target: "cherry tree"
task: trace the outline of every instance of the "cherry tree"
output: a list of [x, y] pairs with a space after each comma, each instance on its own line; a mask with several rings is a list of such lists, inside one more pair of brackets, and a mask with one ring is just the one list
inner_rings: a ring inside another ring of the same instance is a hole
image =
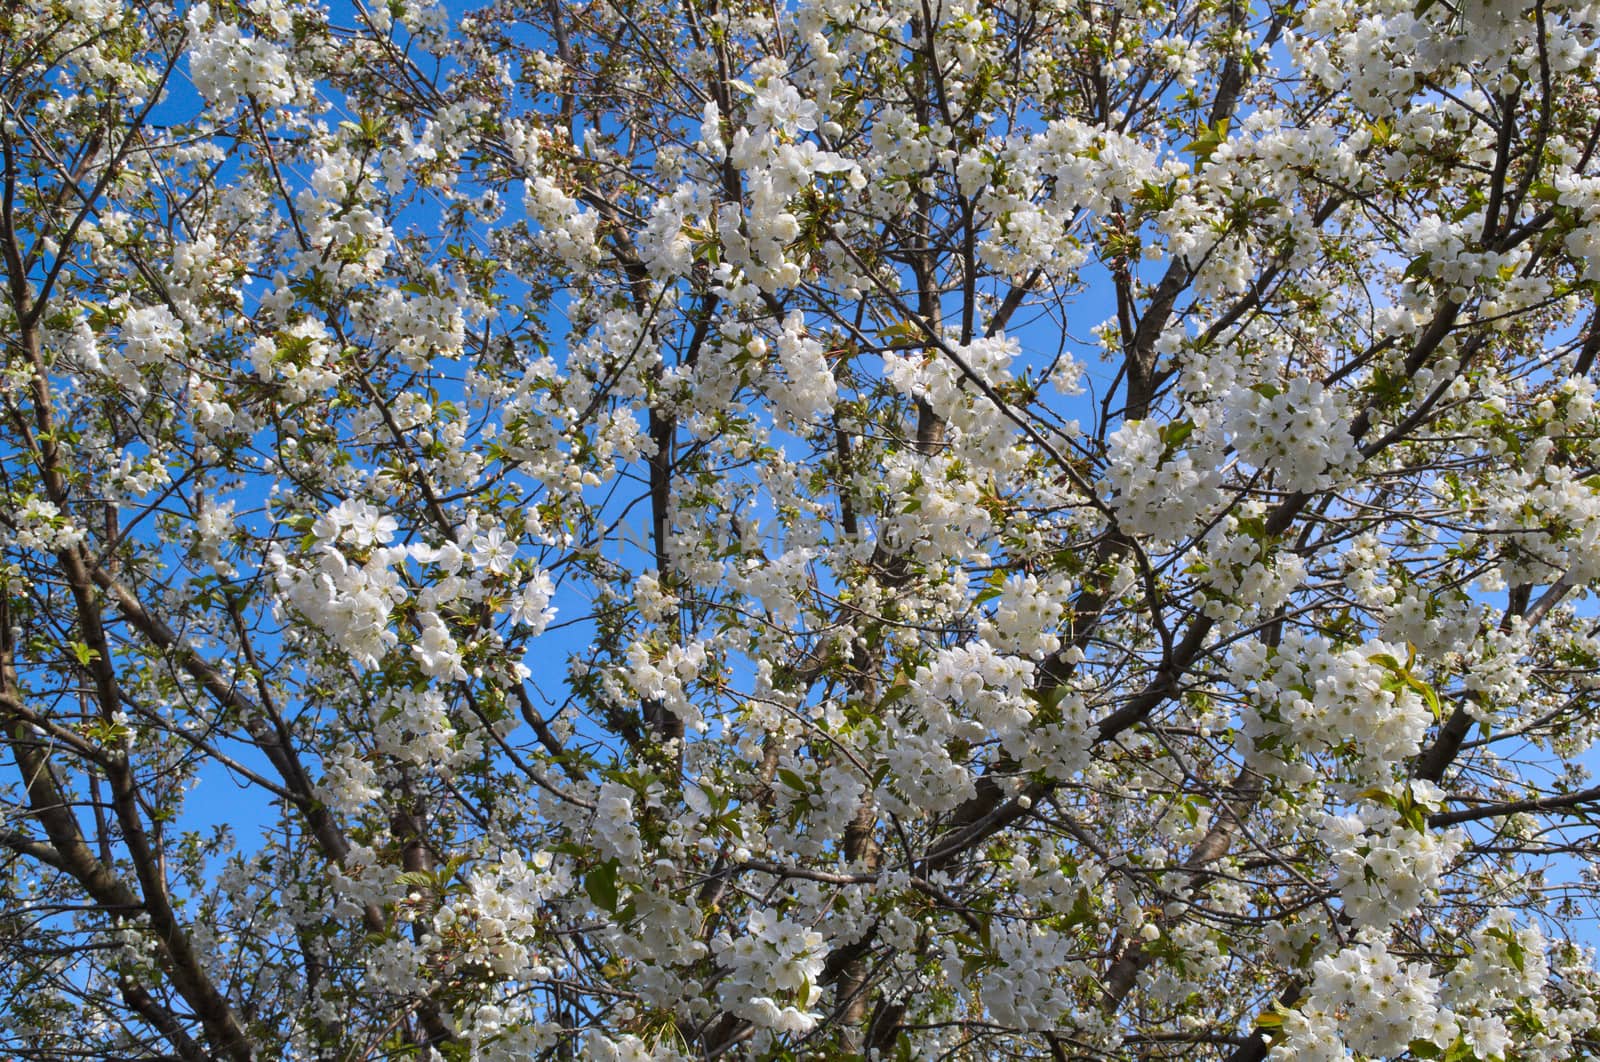
[[1589, 0], [576, 0], [498, 0], [486, 8], [383, 2], [20, 0], [0, 12], [0, 319], [0, 1054], [15, 1059], [1335, 1059], [1562, 1060], [1600, 1053], [1595, 811], [1584, 755], [1600, 732], [1600, 158], [1600, 4]]

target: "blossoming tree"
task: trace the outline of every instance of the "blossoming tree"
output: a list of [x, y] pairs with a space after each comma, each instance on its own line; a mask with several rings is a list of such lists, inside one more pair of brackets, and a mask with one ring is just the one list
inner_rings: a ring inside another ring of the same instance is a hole
[[1600, 407], [1600, 5], [1589, 0], [675, 0], [500, 0], [478, 11], [415, 2], [18, 0], [0, 13], [0, 319], [0, 1055], [10, 1058], [353, 1059], [1568, 1059], [1600, 1052], [1600, 984], [1591, 950], [1596, 808], [1580, 757], [1600, 731]]

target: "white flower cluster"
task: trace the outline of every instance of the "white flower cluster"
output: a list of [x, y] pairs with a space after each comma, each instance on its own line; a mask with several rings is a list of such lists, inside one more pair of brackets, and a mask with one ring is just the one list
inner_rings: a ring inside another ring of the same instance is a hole
[[[1429, 36], [1430, 26], [1407, 13], [1388, 16], [1351, 17], [1364, 12], [1343, 0], [1329, 0], [1311, 6], [1312, 17], [1296, 34], [1287, 34], [1297, 66], [1318, 78], [1328, 90], [1346, 90], [1355, 105], [1374, 115], [1392, 115], [1413, 90], [1416, 75], [1412, 65], [1426, 50], [1420, 46]], [[1327, 39], [1307, 39], [1313, 34], [1327, 34]]]
[[1394, 765], [1418, 752], [1433, 716], [1418, 690], [1393, 680], [1396, 674], [1388, 663], [1406, 660], [1407, 652], [1379, 641], [1342, 649], [1321, 635], [1288, 634], [1275, 651], [1253, 638], [1236, 645], [1230, 667], [1240, 688], [1255, 688], [1245, 715], [1241, 742], [1251, 763], [1296, 785], [1308, 782], [1316, 775], [1311, 765], [1298, 760], [1293, 750], [1332, 754], [1353, 746], [1354, 756], [1345, 756], [1352, 781], [1356, 786], [1389, 784]]
[[768, 558], [749, 557], [740, 566], [730, 566], [727, 576], [727, 585], [738, 592], [755, 598], [777, 623], [794, 623], [800, 613], [801, 605], [812, 588], [811, 564], [818, 552], [810, 548], [792, 548]]
[[15, 526], [14, 543], [24, 549], [52, 552], [70, 548], [85, 540], [86, 532], [61, 512], [53, 502], [37, 497], [29, 497], [10, 517]]
[[555, 617], [558, 610], [550, 602], [555, 593], [554, 584], [548, 572], [541, 570], [532, 574], [512, 599], [511, 619], [516, 623], [527, 628], [535, 636], [541, 634]]
[[1533, 682], [1528, 664], [1531, 648], [1532, 632], [1523, 620], [1515, 619], [1503, 630], [1491, 626], [1483, 630], [1473, 651], [1465, 657], [1467, 670], [1462, 680], [1462, 687], [1472, 695], [1464, 699], [1463, 705], [1477, 718], [1486, 720], [1503, 711], [1502, 725], [1507, 716], [1515, 718], [1521, 706], [1538, 703], [1529, 695]]
[[1564, 239], [1566, 248], [1576, 261], [1584, 264], [1583, 280], [1600, 280], [1600, 178], [1559, 171], [1552, 182], [1558, 195], [1557, 204], [1572, 210], [1578, 223]]
[[1226, 628], [1242, 621], [1248, 615], [1265, 615], [1281, 607], [1306, 579], [1307, 569], [1304, 559], [1288, 550], [1272, 548], [1259, 534], [1265, 506], [1256, 501], [1241, 502], [1205, 537], [1195, 572], [1200, 582], [1211, 591], [1201, 608], [1206, 616], [1219, 620]]
[[960, 740], [975, 741], [993, 735], [1008, 743], [1018, 738], [1033, 716], [1033, 702], [1026, 696], [1035, 668], [1028, 659], [1003, 653], [985, 641], [979, 640], [966, 645], [940, 650], [929, 664], [919, 669], [911, 681], [917, 699], [930, 716], [944, 707], [951, 715], [939, 721], [940, 728]]
[[[902, 394], [923, 400], [943, 420], [945, 436], [941, 453], [958, 459], [972, 469], [991, 471], [1003, 476], [1026, 460], [1024, 450], [1016, 445], [1018, 436], [1013, 423], [976, 389], [956, 363], [957, 357], [975, 377], [991, 387], [1000, 388], [1014, 378], [1010, 367], [1021, 351], [1020, 341], [1002, 334], [978, 338], [967, 344], [946, 342], [955, 359], [940, 349], [906, 354], [885, 351], [883, 371], [886, 379]], [[1063, 378], [1071, 378], [1070, 370], [1057, 367]]]
[[992, 532], [992, 520], [980, 502], [983, 494], [974, 477], [959, 474], [960, 462], [949, 452], [927, 457], [910, 450], [888, 455], [881, 471], [881, 486], [891, 497], [902, 498], [902, 513], [882, 520], [879, 533], [886, 545], [926, 563], [946, 558], [978, 558], [978, 545]]
[[1355, 926], [1383, 929], [1414, 914], [1428, 900], [1436, 897], [1442, 874], [1461, 849], [1464, 839], [1459, 830], [1439, 834], [1404, 821], [1395, 804], [1403, 803], [1424, 813], [1437, 809], [1441, 793], [1428, 782], [1413, 779], [1402, 795], [1391, 802], [1363, 799], [1354, 813], [1343, 815], [1325, 814], [1318, 838], [1330, 856], [1334, 869], [1332, 884], [1338, 890], [1345, 914]]
[[677, 867], [671, 860], [661, 859], [644, 869], [645, 883], [630, 893], [628, 902], [634, 912], [626, 931], [615, 936], [617, 951], [638, 966], [639, 975], [635, 985], [642, 1001], [650, 1006], [682, 1013], [704, 1012], [711, 1003], [701, 995], [700, 982], [685, 975], [709, 955], [710, 947], [700, 936], [703, 920], [700, 909], [676, 887]]
[[680, 1062], [687, 1057], [678, 1049], [670, 1037], [661, 1037], [653, 1045], [634, 1035], [624, 1035], [613, 1039], [604, 1035], [597, 1030], [590, 1030], [585, 1036], [583, 1042], [583, 1057], [594, 1062]]
[[117, 464], [107, 471], [107, 480], [127, 497], [142, 497], [173, 482], [173, 474], [159, 454], [141, 454], [137, 457], [126, 449], [117, 455]]
[[1030, 771], [1041, 771], [1050, 778], [1066, 781], [1090, 767], [1094, 742], [1093, 731], [1097, 718], [1094, 706], [1081, 692], [1059, 689], [1052, 694], [1054, 719], [1041, 724], [1037, 719], [1027, 734], [1027, 749], [1020, 759], [1023, 769]]
[[783, 377], [769, 376], [766, 386], [777, 410], [781, 415], [799, 424], [810, 424], [831, 411], [837, 396], [835, 379], [825, 360], [822, 344], [808, 335], [803, 317], [798, 313], [791, 313], [785, 320], [777, 342], [778, 361], [782, 368]]
[[1014, 573], [1006, 578], [999, 590], [993, 614], [980, 622], [978, 634], [981, 641], [1001, 652], [1022, 655], [1037, 661], [1054, 654], [1061, 646], [1058, 630], [1070, 601], [1072, 583], [1063, 576], [1050, 577], [1043, 581], [1032, 574]]
[[1039, 756], [1040, 751], [1030, 745], [1030, 724], [1039, 705], [1027, 694], [1035, 668], [1031, 659], [1002, 653], [984, 640], [942, 650], [909, 679], [910, 691], [901, 709], [886, 719], [879, 752], [890, 767], [877, 796], [887, 807], [942, 811], [952, 809], [971, 795], [974, 783], [968, 768], [952, 759], [948, 746], [953, 742], [976, 743], [993, 736], [1015, 757]]
[[313, 523], [312, 532], [319, 542], [331, 545], [343, 542], [360, 548], [390, 543], [398, 526], [394, 518], [384, 514], [369, 503], [358, 499], [348, 499], [326, 512]]
[[514, 537], [508, 536], [502, 527], [491, 526], [473, 536], [468, 544], [469, 548], [468, 557], [474, 570], [491, 576], [507, 574], [516, 558], [519, 548]]
[[1293, 377], [1281, 387], [1268, 384], [1231, 388], [1224, 400], [1226, 426], [1242, 454], [1258, 467], [1273, 472], [1276, 487], [1292, 491], [1323, 490], [1347, 473], [1357, 453], [1348, 428], [1348, 419], [1339, 394], [1309, 377]]
[[618, 408], [600, 415], [594, 436], [595, 454], [599, 462], [618, 462], [624, 464], [635, 462], [645, 457], [654, 455], [656, 447], [642, 429], [635, 411], [625, 408]]
[[1374, 934], [1362, 934], [1358, 942], [1316, 963], [1308, 1002], [1284, 1017], [1283, 1037], [1274, 1047], [1271, 1058], [1276, 1062], [1347, 1062], [1350, 1048], [1363, 1055], [1378, 1058], [1403, 1055], [1414, 1040], [1426, 1040], [1441, 1051], [1454, 1044], [1459, 1026], [1448, 1012], [1441, 1012], [1438, 1002], [1439, 984], [1425, 963], [1403, 964], [1389, 953], [1383, 940]]
[[996, 153], [1007, 169], [1007, 180], [988, 184], [978, 201], [999, 221], [986, 235], [978, 250], [985, 263], [1007, 273], [1024, 273], [1038, 267], [1070, 275], [1085, 259], [1083, 242], [1074, 225], [1083, 212], [1110, 214], [1114, 201], [1136, 201], [1147, 184], [1161, 185], [1187, 177], [1189, 167], [1176, 157], [1163, 160], [1140, 140], [1071, 118], [1052, 120], [1042, 133], [1015, 139]]
[[1068, 934], [1049, 931], [1028, 920], [1008, 920], [1003, 922], [997, 919], [991, 929], [991, 944], [1000, 964], [983, 975], [978, 993], [994, 1021], [1008, 1027], [1024, 1029], [1050, 1029], [1059, 1025], [1065, 1015], [1076, 1009], [1076, 1003], [1069, 990], [1070, 982], [1061, 976], [1062, 968], [1072, 965], [1072, 937]]
[[866, 784], [859, 772], [847, 763], [830, 764], [820, 769], [798, 758], [790, 757], [781, 763], [783, 769], [808, 782], [804, 792], [797, 792], [786, 785], [777, 788], [777, 820], [766, 832], [767, 841], [776, 849], [802, 856], [823, 856], [844, 834], [851, 820], [859, 810], [866, 791]]
[[634, 582], [633, 601], [634, 607], [641, 619], [649, 623], [665, 623], [675, 616], [680, 606], [679, 598], [665, 588], [659, 574], [653, 571], [640, 574]]
[[313, 566], [307, 568], [291, 565], [281, 548], [275, 546], [267, 561], [275, 571], [276, 586], [285, 601], [314, 624], [355, 661], [368, 667], [376, 665], [380, 657], [399, 642], [397, 634], [389, 628], [393, 608], [407, 598], [395, 566], [406, 558], [408, 551], [403, 547], [371, 549], [365, 561], [352, 562], [334, 544], [325, 542], [315, 550]]
[[323, 775], [317, 786], [317, 797], [337, 814], [356, 814], [381, 797], [384, 791], [379, 777], [371, 762], [352, 744], [347, 743], [328, 751], [323, 758]]
[[1461, 221], [1449, 222], [1437, 217], [1421, 217], [1406, 235], [1406, 251], [1413, 261], [1426, 262], [1426, 274], [1442, 284], [1456, 302], [1465, 302], [1474, 288], [1486, 282], [1497, 282], [1503, 270], [1511, 273], [1518, 263], [1511, 254], [1476, 250], [1483, 224], [1481, 216], [1471, 215]]
[[593, 838], [600, 853], [609, 858], [617, 858], [625, 867], [638, 864], [643, 851], [642, 842], [635, 818], [635, 792], [615, 782], [605, 782], [595, 803]]
[[253, 371], [262, 382], [277, 382], [281, 388], [284, 401], [302, 402], [314, 393], [336, 385], [338, 377], [336, 352], [326, 328], [315, 319], [305, 318], [284, 329], [275, 336], [258, 338], [249, 348], [248, 355]]
[[1580, 970], [1576, 979], [1566, 961], [1556, 962], [1562, 946], [1552, 949], [1537, 924], [1517, 925], [1511, 911], [1496, 908], [1470, 935], [1466, 956], [1445, 975], [1440, 998], [1455, 1012], [1464, 1039], [1481, 1059], [1510, 1057], [1514, 1045], [1515, 1057], [1532, 1062], [1564, 1062], [1581, 1054], [1574, 1044], [1576, 1034], [1594, 1027], [1598, 1018], [1592, 1001], [1579, 991], [1564, 999], [1549, 990], [1551, 983], [1574, 983], [1592, 972], [1592, 951], [1572, 949], [1567, 953]]
[[1551, 973], [1546, 956], [1546, 939], [1536, 924], [1517, 927], [1512, 911], [1497, 908], [1470, 936], [1470, 952], [1445, 976], [1442, 996], [1462, 1013], [1470, 1009], [1482, 1012], [1541, 996]]
[[814, 130], [817, 126], [818, 105], [813, 101], [804, 99], [796, 88], [781, 77], [781, 70], [775, 69], [764, 77], [754, 91], [753, 106], [754, 129], [766, 128], [786, 137], [802, 131]]
[[239, 409], [217, 382], [192, 372], [187, 381], [188, 398], [194, 413], [195, 425], [200, 434], [209, 440], [218, 441], [239, 425]]
[[308, 185], [296, 193], [295, 204], [306, 245], [295, 257], [295, 270], [299, 275], [335, 274], [344, 285], [353, 285], [373, 280], [388, 261], [394, 237], [381, 210], [384, 204], [375, 187], [376, 179], [372, 166], [358, 150], [342, 145], [319, 151]]
[[600, 219], [599, 213], [582, 208], [578, 201], [564, 190], [557, 177], [542, 173], [527, 179], [524, 188], [524, 204], [530, 216], [538, 222], [540, 229], [537, 237], [540, 242], [554, 251], [568, 268], [576, 272], [588, 271], [599, 260], [601, 252], [597, 242]]
[[122, 5], [115, 0], [69, 0], [62, 6], [73, 19], [81, 24], [98, 32], [103, 31], [108, 23], [116, 24], [122, 16]]
[[1483, 607], [1463, 593], [1440, 593], [1435, 586], [1418, 583], [1397, 588], [1386, 586], [1392, 600], [1379, 614], [1383, 617], [1380, 632], [1383, 639], [1393, 644], [1414, 644], [1422, 657], [1440, 659], [1468, 648], [1483, 625]]
[[461, 682], [467, 678], [459, 646], [445, 622], [436, 612], [425, 610], [417, 614], [418, 639], [411, 645], [411, 653], [418, 662], [423, 673], [430, 677], [442, 677]]
[[105, 371], [120, 385], [133, 394], [143, 396], [147, 390], [141, 371], [153, 367], [158, 370], [174, 360], [184, 347], [184, 325], [166, 306], [152, 305], [131, 309], [124, 316], [120, 331], [122, 342], [120, 353], [116, 348], [106, 350], [103, 359]]
[[[560, 1043], [565, 1032], [559, 1024], [540, 1020], [536, 1007], [525, 997], [479, 1004], [457, 1018], [457, 1034], [469, 1044], [474, 1062], [516, 1062], [547, 1053]], [[606, 1056], [589, 1054], [585, 1058]]]
[[704, 726], [700, 711], [687, 692], [687, 685], [700, 676], [706, 667], [708, 660], [705, 642], [693, 641], [685, 645], [672, 645], [658, 658], [653, 660], [649, 646], [636, 640], [627, 649], [628, 683], [640, 697], [658, 701], [669, 711], [683, 720], [686, 725], [698, 729]]
[[497, 526], [473, 533], [480, 520], [474, 516], [462, 535], [471, 535], [466, 551], [452, 541], [436, 547], [419, 541], [408, 546], [389, 546], [399, 524], [363, 499], [348, 499], [317, 517], [310, 528], [315, 541], [309, 566], [290, 562], [280, 545], [268, 555], [283, 599], [328, 635], [358, 663], [370, 667], [400, 640], [391, 627], [394, 608], [409, 598], [401, 582], [401, 568], [409, 561], [435, 568], [416, 597], [415, 635], [408, 648], [426, 676], [465, 680], [462, 652], [443, 615], [453, 602], [484, 600], [491, 582], [508, 591], [509, 618], [538, 636], [556, 613], [550, 602], [555, 589], [548, 572], [515, 567], [517, 543]]
[[479, 962], [501, 976], [537, 980], [550, 976], [551, 971], [535, 943], [540, 925], [547, 916], [545, 905], [551, 898], [565, 895], [573, 886], [572, 875], [565, 866], [556, 864], [549, 852], [539, 852], [526, 861], [518, 852], [505, 852], [497, 862], [474, 869], [468, 877], [468, 890], [453, 894], [432, 916], [432, 943], [449, 949], [457, 963]]
[[421, 371], [433, 357], [451, 357], [459, 354], [464, 341], [466, 327], [461, 298], [426, 294], [409, 294], [391, 289], [385, 291], [371, 303], [362, 306], [362, 316], [377, 343], [397, 356], [410, 368]]
[[919, 727], [917, 720], [903, 719], [898, 713], [885, 721], [882, 733], [880, 755], [889, 769], [873, 798], [892, 814], [916, 814], [951, 811], [976, 792], [972, 774], [966, 767], [952, 759], [945, 737], [939, 731]]
[[736, 940], [723, 933], [713, 943], [713, 952], [728, 974], [717, 984], [721, 1004], [731, 1013], [740, 1015], [763, 1029], [801, 1034], [809, 1031], [822, 1016], [812, 1009], [824, 994], [818, 982], [827, 955], [822, 934], [759, 908], [750, 913], [744, 934]]
[[199, 509], [193, 531], [195, 546], [204, 561], [223, 574], [231, 576], [237, 571], [232, 562], [225, 557], [223, 551], [235, 533], [234, 514], [235, 504], [233, 500], [219, 501], [207, 500]]
[[137, 969], [141, 977], [160, 977], [162, 951], [161, 938], [150, 926], [148, 915], [142, 912], [137, 916], [113, 923], [107, 935], [109, 943], [115, 951], [117, 967], [122, 975], [127, 976]]
[[[802, 232], [802, 217], [793, 211], [803, 208], [792, 198], [813, 185], [817, 177], [840, 173], [853, 182], [860, 182], [859, 172], [834, 153], [819, 150], [814, 143], [774, 144], [770, 135], [751, 136], [741, 129], [736, 136], [729, 160], [747, 173], [750, 203], [748, 212], [737, 203], [721, 203], [715, 214], [717, 235], [722, 245], [730, 284], [729, 298], [739, 304], [758, 290], [771, 292], [798, 284], [810, 263], [810, 253], [794, 246]], [[731, 290], [734, 275], [745, 279], [748, 285], [741, 291]]]
[[1524, 457], [1524, 469], [1508, 470], [1485, 495], [1499, 537], [1501, 570], [1511, 584], [1550, 582], [1564, 575], [1573, 583], [1582, 584], [1600, 578], [1600, 489], [1589, 475], [1548, 459], [1554, 440], [1544, 438], [1533, 441]]
[[378, 704], [369, 721], [373, 751], [400, 761], [422, 766], [436, 765], [454, 767], [477, 752], [470, 740], [463, 749], [454, 748], [457, 733], [448, 713], [445, 699], [440, 690], [430, 687], [421, 690], [403, 689], [395, 691]]
[[[1315, 963], [1313, 980], [1304, 1003], [1284, 1017], [1283, 1033], [1270, 1056], [1277, 1062], [1344, 1062], [1350, 1049], [1369, 1057], [1394, 1057], [1423, 1041], [1442, 1051], [1461, 1041], [1479, 1061], [1505, 1059], [1515, 1047], [1516, 1057], [1551, 1062], [1572, 1058], [1572, 1029], [1589, 1027], [1596, 1018], [1592, 1007], [1563, 1008], [1546, 994], [1551, 973], [1544, 936], [1535, 925], [1517, 926], [1510, 912], [1498, 908], [1472, 932], [1463, 955], [1440, 980], [1423, 963], [1400, 964], [1373, 930], [1359, 931], [1355, 943]], [[1517, 1013], [1520, 1035], [1515, 1034], [1505, 1018]]]
[[[161, 271], [168, 299], [181, 306], [192, 305], [218, 289], [219, 281], [226, 283], [238, 267], [238, 263], [229, 256], [225, 246], [220, 246], [215, 232], [200, 232], [173, 247], [170, 260], [162, 264]], [[222, 289], [230, 296], [238, 293], [231, 284]]]
[[209, 5], [201, 2], [190, 9], [188, 15], [190, 76], [196, 88], [211, 106], [229, 112], [246, 99], [252, 99], [264, 108], [284, 107], [295, 99], [296, 92], [286, 53], [271, 42], [242, 34], [238, 27], [225, 20], [213, 18]]
[[[660, 279], [683, 275], [693, 267], [694, 244], [684, 229], [690, 216], [701, 211], [699, 186], [686, 182], [677, 186], [670, 195], [658, 197], [652, 204], [650, 218], [637, 237], [639, 253], [653, 276]], [[715, 103], [708, 103], [706, 107], [715, 108]]]
[[1219, 475], [1213, 468], [1198, 466], [1193, 452], [1176, 453], [1163, 437], [1161, 426], [1150, 420], [1127, 421], [1108, 439], [1107, 472], [1115, 491], [1112, 501], [1120, 525], [1134, 534], [1147, 535], [1164, 542], [1177, 542], [1190, 534], [1220, 506], [1222, 500]]

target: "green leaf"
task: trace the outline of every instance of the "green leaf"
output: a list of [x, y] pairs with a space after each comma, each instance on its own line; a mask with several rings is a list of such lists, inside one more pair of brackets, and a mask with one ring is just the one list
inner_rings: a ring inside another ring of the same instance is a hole
[[1416, 1039], [1409, 1044], [1408, 1049], [1412, 1056], [1421, 1059], [1438, 1059], [1442, 1053], [1438, 1046], [1428, 1040], [1422, 1039]]
[[913, 324], [909, 321], [903, 321], [880, 330], [878, 334], [882, 339], [899, 342], [912, 341], [921, 338], [922, 332]]
[[619, 865], [616, 859], [612, 859], [593, 868], [584, 879], [584, 888], [587, 895], [596, 906], [607, 912], [613, 912], [617, 910], [619, 895], [617, 880]]
[[1183, 153], [1193, 154], [1197, 163], [1207, 160], [1226, 139], [1229, 122], [1223, 118], [1215, 128], [1202, 126], [1199, 131], [1199, 135], [1182, 149]]
[[1373, 787], [1362, 791], [1358, 794], [1359, 798], [1381, 803], [1392, 807], [1396, 805], [1398, 799], [1386, 790], [1378, 787]]
[[1169, 182], [1165, 185], [1159, 185], [1149, 181], [1145, 181], [1135, 198], [1150, 209], [1156, 211], [1164, 211], [1171, 208], [1176, 199], [1174, 182]]
[[1257, 542], [1264, 542], [1268, 536], [1265, 518], [1258, 515], [1241, 516], [1236, 519], [1237, 530], [1248, 537]]
[[880, 707], [890, 705], [908, 695], [911, 691], [911, 686], [903, 675], [897, 675], [895, 680], [881, 695], [878, 702]]
[[1166, 424], [1160, 431], [1160, 438], [1164, 446], [1169, 453], [1178, 449], [1195, 431], [1195, 425], [1192, 420], [1186, 419]]
[[1524, 971], [1526, 955], [1525, 950], [1516, 933], [1512, 930], [1500, 927], [1495, 927], [1485, 931], [1485, 936], [1502, 942], [1505, 946], [1507, 957], [1519, 973]]
[[1055, 710], [1072, 690], [1066, 685], [1056, 685], [1041, 689], [1028, 689], [1028, 695], [1045, 709], [1050, 710]]
[[1442, 703], [1435, 690], [1429, 685], [1416, 679], [1412, 685], [1418, 690], [1429, 707], [1435, 722], [1442, 721]]
[[1402, 664], [1392, 654], [1384, 653], [1372, 654], [1369, 659], [1383, 667], [1391, 673], [1391, 681], [1384, 682], [1384, 688], [1397, 692], [1403, 688], [1409, 688], [1416, 692], [1428, 706], [1435, 722], [1442, 721], [1442, 702], [1437, 693], [1430, 685], [1416, 676], [1411, 669], [1416, 660], [1415, 651], [1412, 647], [1406, 664]]

